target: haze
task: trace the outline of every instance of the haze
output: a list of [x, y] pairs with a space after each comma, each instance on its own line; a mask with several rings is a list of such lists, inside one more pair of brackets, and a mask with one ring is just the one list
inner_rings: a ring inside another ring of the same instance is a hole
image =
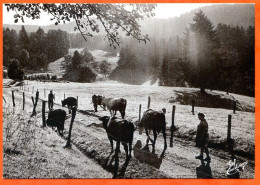
[[[205, 6], [213, 5], [213, 3], [167, 3], [169, 4], [163, 3], [159, 3], [154, 11], [154, 13], [157, 15], [154, 17], [158, 18], [162, 18], [164, 19], [172, 17], [179, 16], [184, 13], [188, 12], [194, 9]], [[26, 18], [25, 19], [25, 23], [22, 23], [20, 20], [17, 24], [37, 25], [47, 25], [54, 24], [54, 22], [49, 20], [51, 16], [44, 12], [39, 20], [33, 20]], [[3, 24], [14, 24], [14, 20], [13, 15], [14, 17], [15, 12], [7, 12], [5, 5], [4, 7], [3, 5]]]

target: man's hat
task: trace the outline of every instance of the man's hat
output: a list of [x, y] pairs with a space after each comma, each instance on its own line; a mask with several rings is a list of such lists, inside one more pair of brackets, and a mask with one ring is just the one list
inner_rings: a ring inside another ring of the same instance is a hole
[[202, 113], [198, 113], [198, 116], [200, 116], [204, 118], [206, 116]]

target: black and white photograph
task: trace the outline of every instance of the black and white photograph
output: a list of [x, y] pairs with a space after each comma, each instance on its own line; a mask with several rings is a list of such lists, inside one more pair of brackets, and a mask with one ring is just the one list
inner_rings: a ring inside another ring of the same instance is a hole
[[176, 3], [138, 4], [84, 4], [80, 3], [54, 4], [14, 4], [2, 4], [3, 30], [3, 97], [2, 101], [3, 115], [3, 179], [240, 179], [255, 179], [255, 173], [255, 3]]

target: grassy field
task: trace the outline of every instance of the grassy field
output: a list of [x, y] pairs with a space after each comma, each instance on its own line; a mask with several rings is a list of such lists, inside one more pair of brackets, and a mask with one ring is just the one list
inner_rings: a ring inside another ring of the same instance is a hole
[[[67, 98], [68, 96], [78, 97], [80, 110], [93, 110], [93, 106], [91, 103], [91, 98], [93, 94], [99, 94], [108, 97], [122, 97], [127, 99], [126, 116], [127, 119], [138, 119], [139, 111], [139, 105], [142, 104], [142, 113], [147, 107], [147, 100], [149, 95], [151, 98], [151, 109], [160, 110], [166, 108], [167, 127], [170, 127], [171, 123], [171, 118], [172, 106], [176, 104], [175, 120], [175, 124], [178, 129], [178, 133], [194, 139], [194, 132], [199, 122], [197, 117], [197, 113], [201, 112], [205, 114], [209, 125], [209, 134], [213, 142], [222, 142], [227, 137], [228, 114], [232, 115], [232, 130], [231, 137], [236, 141], [235, 150], [240, 151], [254, 155], [255, 135], [255, 113], [253, 112], [254, 108], [254, 98], [233, 94], [227, 95], [223, 92], [207, 92], [209, 93], [218, 94], [227, 99], [229, 98], [233, 101], [234, 97], [241, 106], [248, 110], [252, 110], [251, 112], [241, 111], [236, 111], [235, 115], [231, 109], [218, 108], [195, 107], [195, 115], [191, 114], [191, 105], [181, 105], [179, 102], [171, 103], [173, 99], [177, 99], [179, 92], [191, 93], [191, 94], [198, 91], [198, 89], [187, 88], [169, 87], [142, 86], [121, 84], [110, 81], [105, 82], [89, 83], [48, 83], [30, 81], [28, 82], [29, 94], [34, 90], [38, 89], [40, 93], [40, 97], [47, 99], [47, 95], [51, 89], [55, 95], [55, 103], [60, 104], [64, 97], [64, 93]], [[105, 111], [98, 107], [99, 112], [96, 115], [109, 115], [109, 112]], [[46, 95], [44, 98], [44, 91], [45, 90]]]

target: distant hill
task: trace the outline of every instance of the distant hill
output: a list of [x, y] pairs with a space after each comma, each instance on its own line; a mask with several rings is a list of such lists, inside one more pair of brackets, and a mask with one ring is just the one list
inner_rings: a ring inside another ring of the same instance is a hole
[[[166, 19], [160, 19], [154, 18], [147, 20], [141, 21], [142, 31], [143, 31], [151, 36], [161, 37], [162, 36], [166, 38], [171, 36], [182, 35], [188, 25], [193, 22], [192, 19], [194, 17], [194, 13], [199, 9], [203, 10], [206, 15], [211, 21], [215, 26], [219, 23], [223, 23], [228, 25], [237, 26], [235, 25], [246, 27], [255, 25], [255, 9], [254, 4], [221, 4], [217, 5], [213, 5], [199, 8], [191, 11], [180, 16]], [[46, 32], [51, 29], [60, 29], [71, 33], [75, 32], [74, 28], [76, 25], [74, 21], [70, 23], [61, 25], [57, 25], [41, 26], [42, 29]], [[25, 25], [26, 32], [35, 32], [40, 27], [37, 25]], [[8, 27], [17, 31], [17, 32], [21, 29], [21, 25], [15, 25], [5, 24], [4, 27]], [[101, 34], [104, 34], [101, 28]]]
[[233, 26], [241, 26], [246, 27], [255, 25], [255, 9], [254, 4], [220, 4], [218, 5], [213, 5], [199, 8], [191, 11], [180, 16], [166, 19], [151, 19], [148, 21], [141, 23], [143, 31], [147, 33], [151, 36], [156, 36], [160, 38], [162, 36], [165, 38], [172, 36], [177, 36], [177, 35], [181, 36], [185, 30], [185, 28], [189, 26], [189, 24], [193, 22], [194, 13], [201, 9], [210, 20], [215, 26], [219, 23], [222, 23]]

